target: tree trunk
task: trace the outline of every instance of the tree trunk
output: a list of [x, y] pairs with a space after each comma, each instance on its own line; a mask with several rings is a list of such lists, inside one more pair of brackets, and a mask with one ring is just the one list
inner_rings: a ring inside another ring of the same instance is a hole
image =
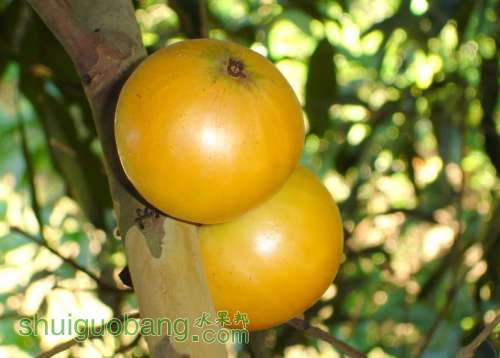
[[97, 130], [102, 146], [119, 229], [123, 239], [132, 279], [137, 296], [141, 318], [162, 319], [187, 319], [189, 336], [186, 341], [180, 342], [165, 335], [146, 337], [152, 357], [226, 357], [225, 345], [194, 342], [192, 337], [200, 338], [200, 331], [193, 327], [194, 320], [204, 312], [215, 315], [201, 265], [196, 227], [161, 215], [143, 218], [143, 226], [136, 223], [136, 217], [145, 207], [144, 203], [129, 185], [124, 175], [116, 152], [113, 128], [115, 106], [121, 86], [133, 69], [146, 55], [131, 2], [126, 0], [27, 0], [62, 44], [72, 59], [81, 78], [84, 89], [92, 109]]

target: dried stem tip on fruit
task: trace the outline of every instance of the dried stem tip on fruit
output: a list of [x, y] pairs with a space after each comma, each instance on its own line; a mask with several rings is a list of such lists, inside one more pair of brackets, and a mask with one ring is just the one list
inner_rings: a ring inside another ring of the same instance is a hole
[[227, 73], [231, 76], [238, 78], [245, 78], [246, 76], [245, 72], [244, 71], [244, 64], [240, 61], [233, 58], [229, 58], [227, 68]]

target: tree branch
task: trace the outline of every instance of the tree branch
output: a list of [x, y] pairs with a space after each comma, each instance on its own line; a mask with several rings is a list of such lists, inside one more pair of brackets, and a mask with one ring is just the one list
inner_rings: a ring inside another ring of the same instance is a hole
[[472, 358], [476, 349], [480, 346], [482, 342], [484, 342], [493, 331], [496, 327], [496, 326], [500, 324], [500, 314], [498, 314], [492, 322], [488, 324], [474, 340], [466, 346], [461, 349], [460, 350], [457, 355], [457, 358]]
[[291, 326], [302, 331], [306, 334], [313, 337], [320, 339], [329, 343], [336, 348], [351, 357], [356, 358], [364, 358], [367, 356], [365, 354], [357, 350], [351, 346], [322, 330], [318, 328], [309, 326], [305, 320], [299, 318], [295, 318], [285, 323]]
[[70, 258], [66, 257], [56, 250], [54, 248], [50, 247], [46, 240], [41, 240], [32, 235], [25, 231], [17, 227], [10, 227], [10, 231], [19, 234], [25, 238], [45, 248], [53, 254], [61, 259], [63, 262], [72, 267], [76, 270], [84, 273], [88, 276], [95, 281], [99, 288], [109, 291], [123, 293], [128, 292], [132, 291], [128, 289], [121, 289], [110, 284], [100, 279], [97, 275], [93, 273]]
[[[18, 114], [18, 123], [19, 131], [21, 138], [21, 145], [23, 154], [25, 161], [26, 167], [26, 171], [28, 178], [30, 190], [31, 203], [34, 213], [37, 222], [39, 227], [39, 232], [42, 233], [43, 231], [43, 221], [41, 215], [40, 206], [38, 202], [37, 192], [36, 187], [35, 180], [35, 176], [32, 159], [29, 151], [24, 120], [21, 114]], [[18, 113], [22, 112], [18, 110]]]
[[82, 2], [73, 0], [27, 0], [54, 34], [71, 58], [80, 77], [87, 97], [91, 105], [98, 133], [103, 149], [110, 185], [114, 195], [113, 200], [123, 191], [127, 191], [131, 196], [130, 200], [132, 205], [140, 197], [130, 184], [122, 170], [115, 146], [114, 133], [114, 111], [120, 88], [130, 73], [135, 67], [146, 55], [140, 36], [140, 32], [130, 2], [126, 0], [112, 0], [103, 2], [95, 0]]
[[[142, 43], [140, 30], [135, 18], [134, 10], [129, 0], [85, 0], [27, 0], [60, 42], [71, 58], [80, 76], [88, 100], [91, 106], [98, 134], [102, 147], [116, 216], [123, 241], [141, 315], [152, 318], [179, 317], [194, 320], [204, 312], [215, 314], [201, 263], [196, 226], [177, 221], [162, 215], [148, 221], [142, 230], [135, 223], [137, 209], [142, 209], [145, 203], [128, 181], [122, 169], [116, 148], [114, 129], [114, 113], [121, 87], [128, 76], [139, 62], [147, 55]], [[184, 354], [209, 358], [226, 356], [225, 345], [194, 342], [168, 342], [168, 337], [148, 336], [146, 340], [153, 358], [161, 352], [169, 352], [172, 356]]]

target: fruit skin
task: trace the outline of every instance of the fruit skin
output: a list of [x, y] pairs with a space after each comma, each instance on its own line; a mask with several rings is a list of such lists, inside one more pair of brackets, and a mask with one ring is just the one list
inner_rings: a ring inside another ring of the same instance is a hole
[[250, 321], [249, 330], [266, 329], [284, 322], [300, 314], [315, 303], [321, 296], [335, 277], [342, 258], [343, 248], [343, 231], [339, 211], [330, 194], [319, 180], [308, 170], [302, 167], [297, 168], [281, 190], [265, 202], [232, 222], [216, 225], [201, 226], [199, 232], [202, 260], [208, 284], [216, 310], [228, 311], [232, 318], [237, 311], [247, 314]]
[[259, 54], [234, 43], [209, 39], [186, 40], [159, 50], [149, 57], [133, 72], [121, 91], [115, 115], [115, 134], [118, 153], [125, 173], [141, 195], [154, 206], [173, 217], [197, 223], [221, 223], [236, 217], [263, 201], [283, 185], [297, 164], [303, 144], [304, 126], [301, 107], [290, 85], [273, 64]]

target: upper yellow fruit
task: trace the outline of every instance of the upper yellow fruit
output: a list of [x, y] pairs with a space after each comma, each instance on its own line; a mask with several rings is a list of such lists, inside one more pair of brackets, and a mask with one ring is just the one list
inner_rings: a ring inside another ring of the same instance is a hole
[[202, 39], [180, 42], [158, 51], [144, 60], [125, 83], [118, 101], [115, 120], [115, 134], [118, 153], [125, 173], [141, 195], [158, 209], [174, 217], [197, 223], [220, 223], [235, 218], [264, 200], [281, 187], [296, 166], [303, 144], [304, 131], [301, 107], [292, 89], [280, 72], [265, 57], [231, 42]]
[[228, 311], [232, 319], [237, 311], [247, 314], [250, 321], [248, 328], [252, 330], [265, 329], [284, 322], [300, 314], [318, 300], [335, 277], [342, 257], [343, 247], [343, 234], [341, 218], [337, 207], [330, 194], [318, 179], [308, 170], [298, 167], [283, 187], [267, 201], [233, 221], [223, 224], [202, 226], [199, 231], [201, 252], [204, 270], [216, 310]]

